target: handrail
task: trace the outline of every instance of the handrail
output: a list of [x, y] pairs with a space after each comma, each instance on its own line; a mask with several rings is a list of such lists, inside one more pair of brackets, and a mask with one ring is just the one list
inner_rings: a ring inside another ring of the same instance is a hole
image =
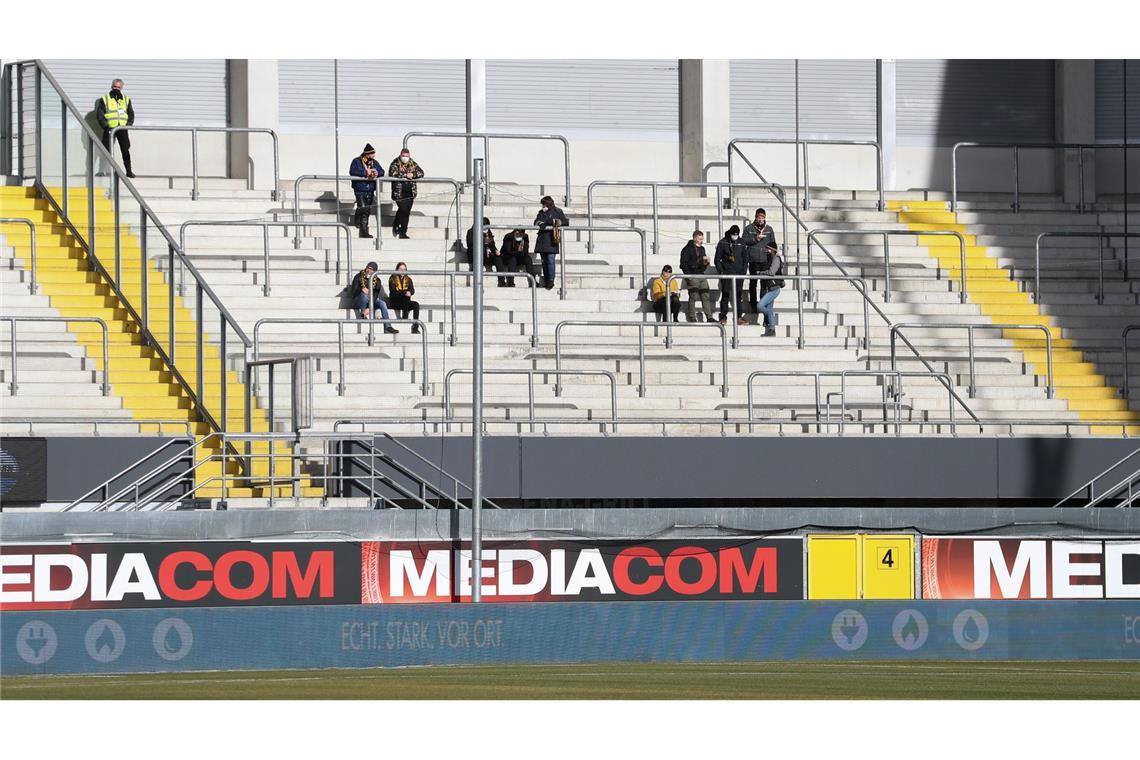
[[1123, 383], [1122, 394], [1123, 398], [1128, 399], [1130, 395], [1128, 343], [1127, 338], [1129, 333], [1140, 329], [1140, 324], [1129, 324], [1123, 328], [1121, 335], [1122, 347], [1123, 369]]
[[[200, 197], [199, 188], [198, 153], [197, 136], [199, 132], [226, 133], [239, 133], [248, 134], [255, 133], [270, 134], [273, 144], [274, 180], [271, 199], [275, 201], [280, 199], [279, 143], [277, 134], [273, 129], [256, 127], [217, 127], [195, 126], [116, 126], [110, 130], [111, 155], [113, 156], [114, 137], [120, 131], [150, 131], [191, 132], [192, 174], [193, 186], [191, 196], [192, 201]], [[250, 177], [251, 183], [254, 178]]]
[[[885, 268], [885, 282], [884, 301], [889, 303], [891, 290], [889, 237], [894, 236], [912, 236], [916, 237], [927, 235], [956, 237], [960, 247], [960, 303], [967, 303], [966, 248], [965, 239], [961, 232], [944, 230], [920, 231], [893, 229], [817, 229], [809, 230], [807, 237], [807, 264], [809, 276], [813, 273], [812, 252], [813, 242], [818, 245], [818, 235], [881, 235], [883, 239]], [[808, 296], [810, 300], [812, 288], [809, 280]]]
[[[367, 178], [349, 175], [306, 174], [298, 176], [294, 182], [293, 203], [293, 222], [301, 223], [303, 219], [300, 207], [300, 186], [305, 182], [313, 181], [354, 182], [365, 181], [378, 183], [377, 192], [380, 184], [390, 184], [398, 182], [411, 182], [433, 184], [449, 184], [453, 187], [456, 213], [456, 245], [462, 246], [461, 230], [462, 226], [462, 209], [460, 198], [463, 184], [451, 178], [439, 177], [426, 177], [410, 180], [402, 178], [384, 177]], [[382, 249], [382, 237], [381, 204], [378, 199], [374, 205], [377, 224], [377, 231], [375, 237], [375, 250]], [[294, 248], [300, 248], [301, 244], [300, 230], [294, 241]], [[340, 208], [336, 208], [336, 213], [339, 220]]]
[[[765, 182], [757, 183], [709, 182], [669, 182], [613, 180], [594, 180], [587, 187], [587, 204], [588, 226], [594, 227], [593, 194], [594, 188], [599, 186], [614, 187], [637, 187], [650, 188], [652, 193], [653, 223], [653, 242], [652, 251], [655, 255], [660, 252], [658, 189], [662, 187], [716, 189], [717, 193], [716, 199], [718, 226], [718, 240], [724, 236], [724, 206], [722, 192], [726, 187], [731, 192], [732, 188], [765, 189], [780, 197], [785, 197], [785, 189], [781, 184]], [[785, 210], [782, 222], [784, 247], [787, 248], [787, 219]], [[593, 235], [591, 231], [588, 246], [588, 252], [594, 252]]]
[[985, 329], [1007, 330], [1012, 329], [1041, 330], [1045, 335], [1047, 364], [1047, 398], [1054, 399], [1055, 391], [1053, 369], [1052, 337], [1048, 328], [1042, 325], [1028, 324], [926, 322], [901, 322], [892, 324], [890, 331], [891, 363], [892, 370], [896, 367], [896, 350], [895, 339], [902, 329], [962, 329], [967, 330], [969, 371], [970, 378], [968, 390], [968, 395], [973, 398], [976, 391], [974, 330]]
[[957, 162], [957, 152], [961, 148], [1000, 149], [1013, 149], [1014, 198], [1012, 209], [1015, 213], [1020, 212], [1020, 149], [1070, 150], [1074, 149], [1078, 151], [1079, 178], [1079, 199], [1078, 211], [1083, 214], [1086, 210], [1085, 197], [1085, 151], [1099, 149], [1123, 149], [1140, 146], [1140, 143], [1118, 142], [1076, 143], [1044, 142], [957, 142], [952, 149], [952, 186], [951, 211], [956, 212], [958, 208], [957, 195], [958, 185]]
[[[1128, 238], [1140, 238], [1140, 232], [1114, 232], [1101, 230], [1094, 232], [1066, 231], [1048, 231], [1040, 233], [1036, 236], [1035, 247], [1034, 288], [1034, 301], [1040, 304], [1040, 265], [1041, 241], [1046, 238], [1060, 237], [1073, 238], [1096, 238], [1098, 249], [1098, 288], [1097, 301], [1102, 305], [1104, 301], [1104, 240], [1115, 237]], [[1125, 251], [1123, 273], [1123, 279], [1128, 280], [1129, 259], [1127, 253], [1127, 245]]]
[[[101, 484], [93, 488], [64, 507], [61, 511], [69, 511], [74, 507], [96, 492], [102, 490], [103, 505], [111, 500], [108, 496], [110, 484], [167, 448], [176, 444], [183, 443], [188, 445], [187, 451], [181, 453], [164, 464], [170, 464], [183, 458], [186, 454], [197, 446], [190, 435], [184, 438], [175, 438], [164, 443], [154, 450], [144, 455], [106, 480]], [[136, 487], [141, 480], [136, 480], [132, 485], [116, 493], [116, 498], [123, 493], [128, 492], [132, 487]], [[157, 472], [153, 470], [143, 478], [151, 477]]]
[[337, 389], [340, 396], [345, 395], [346, 387], [344, 338], [344, 325], [366, 326], [369, 328], [368, 345], [372, 345], [374, 340], [374, 328], [377, 323], [388, 325], [405, 324], [419, 326], [422, 346], [422, 394], [429, 395], [428, 368], [427, 332], [425, 323], [417, 319], [378, 319], [374, 317], [367, 319], [294, 318], [260, 318], [254, 325], [253, 358], [254, 362], [259, 361], [260, 347], [258, 336], [260, 328], [265, 324], [285, 324], [304, 325], [333, 324], [337, 325], [339, 380]]
[[[555, 375], [557, 379], [565, 375], [594, 375], [607, 377], [610, 382], [611, 398], [611, 421], [617, 420], [617, 386], [615, 374], [607, 370], [583, 369], [577, 370], [523, 368], [519, 369], [496, 369], [482, 369], [482, 374], [513, 375], [526, 375], [528, 379], [528, 396], [529, 422], [536, 422], [535, 414], [534, 375]], [[448, 371], [444, 380], [444, 409], [446, 418], [451, 419], [454, 415], [450, 394], [450, 381], [452, 376], [458, 374], [474, 374], [474, 370], [467, 368], [455, 368]], [[556, 379], [555, 396], [561, 395], [559, 381]]]
[[[439, 465], [430, 461], [420, 454], [388, 433], [382, 432], [380, 435], [426, 464], [432, 467], [440, 474], [452, 480], [457, 487], [461, 486], [469, 492], [467, 493], [473, 493], [470, 485], [454, 476]], [[483, 503], [489, 505], [493, 508], [498, 509], [502, 509], [502, 507], [490, 499], [483, 497], [482, 499]], [[341, 421], [334, 422], [334, 431], [336, 430]], [[421, 477], [413, 472], [411, 476], [424, 480]], [[457, 496], [453, 501], [458, 502]], [[372, 436], [374, 441], [376, 436]]]
[[30, 219], [19, 217], [5, 217], [0, 219], [0, 224], [11, 224], [18, 223], [27, 225], [30, 233], [30, 274], [29, 291], [34, 295], [37, 291], [36, 277], [37, 265], [37, 248], [36, 231], [34, 223]]
[[312, 356], [291, 356], [247, 361], [245, 365], [245, 422], [246, 432], [252, 432], [252, 403], [254, 372], [257, 367], [265, 366], [269, 370], [267, 411], [269, 431], [274, 433], [275, 421], [274, 375], [276, 366], [281, 365], [290, 367], [292, 402], [290, 410], [291, 430], [295, 433], [312, 426], [313, 407]]
[[[1107, 475], [1125, 462], [1140, 454], [1140, 447], [1117, 461], [1096, 475], [1091, 479], [1055, 504], [1053, 508], [1059, 508], [1082, 492], [1087, 492], [1088, 502], [1085, 507], [1093, 507], [1106, 497], [1110, 497], [1119, 486], [1123, 485], [1123, 482], [1106, 490], [1098, 498], [1095, 493], [1096, 482]], [[1130, 484], [1140, 473], [1132, 473], [1126, 480]]]
[[[179, 228], [180, 246], [185, 253], [186, 228], [193, 226], [210, 226], [260, 227], [263, 231], [263, 296], [270, 296], [269, 228], [274, 227], [288, 228], [302, 226], [296, 222], [289, 221], [235, 220], [189, 220], [181, 224]], [[351, 229], [347, 224], [340, 222], [308, 222], [303, 226], [319, 227], [334, 227], [338, 229], [337, 239], [339, 245], [339, 231], [343, 229], [347, 242], [347, 259], [346, 272], [352, 272], [352, 240]], [[183, 285], [180, 281], [179, 288], [181, 293]], [[173, 281], [173, 271], [170, 277]]]
[[188, 437], [192, 435], [192, 424], [189, 420], [181, 419], [153, 419], [137, 420], [132, 418], [126, 419], [98, 417], [12, 417], [5, 415], [0, 421], [2, 425], [16, 424], [23, 425], [28, 425], [28, 435], [31, 436], [36, 424], [50, 425], [93, 425], [94, 429], [92, 435], [98, 438], [100, 425], [140, 426], [147, 425], [154, 425], [158, 427], [157, 435], [163, 435], [165, 426], [170, 425], [182, 426], [184, 435]]
[[11, 323], [10, 332], [10, 345], [12, 366], [11, 389], [11, 395], [17, 395], [18, 388], [17, 331], [17, 322], [52, 322], [73, 323], [94, 323], [99, 325], [102, 333], [103, 363], [103, 372], [102, 395], [107, 397], [110, 393], [109, 372], [109, 341], [107, 324], [103, 319], [96, 317], [16, 316], [0, 315], [0, 321], [6, 321]]
[[884, 174], [882, 148], [878, 141], [855, 140], [787, 138], [737, 138], [730, 141], [727, 148], [728, 180], [732, 183], [732, 156], [734, 151], [743, 158], [745, 156], [737, 145], [744, 144], [783, 144], [796, 145], [798, 150], [802, 146], [804, 161], [804, 210], [810, 209], [810, 191], [808, 149], [808, 145], [841, 145], [874, 147], [876, 154], [876, 188], [878, 192], [878, 211], [885, 211], [884, 184], [883, 180]]
[[488, 198], [491, 183], [490, 174], [490, 151], [489, 147], [491, 139], [555, 140], [559, 141], [563, 144], [564, 158], [564, 174], [565, 190], [563, 201], [565, 205], [571, 205], [571, 172], [570, 149], [569, 141], [562, 135], [493, 133], [459, 132], [432, 132], [415, 131], [404, 134], [401, 147], [407, 148], [411, 137], [437, 137], [465, 138], [469, 149], [471, 138], [481, 138], [484, 146], [483, 157], [485, 162], [484, 171], [484, 178], [488, 188]]
[[[644, 397], [647, 391], [646, 376], [645, 328], [652, 327], [656, 329], [663, 326], [659, 323], [651, 323], [643, 321], [613, 320], [602, 321], [580, 320], [563, 320], [558, 323], [555, 329], [555, 351], [556, 371], [561, 371], [561, 330], [568, 326], [599, 326], [634, 327], [638, 328], [638, 340], [639, 378], [638, 395]], [[722, 397], [728, 397], [727, 333], [723, 325], [715, 322], [686, 322], [684, 323], [672, 323], [670, 327], [701, 328], [714, 328], [719, 330], [721, 338], [722, 378], [721, 393]], [[556, 383], [554, 395], [561, 396], [561, 385]]]
[[[589, 247], [593, 245], [592, 240], [592, 232], [630, 232], [638, 235], [640, 239], [640, 250], [641, 282], [648, 280], [648, 267], [646, 237], [645, 230], [637, 227], [609, 227], [598, 225], [579, 226], [571, 224], [561, 228], [562, 232], [559, 242], [558, 256], [561, 261], [559, 268], [560, 287], [559, 292], [560, 300], [565, 300], [567, 292], [566, 281], [566, 272], [568, 264], [564, 248], [567, 233], [574, 233], [589, 232], [591, 236], [591, 241], [588, 246], [588, 251], [593, 251]], [[542, 227], [532, 224], [494, 224], [482, 226], [486, 230], [508, 230], [521, 229], [533, 231], [540, 231]], [[544, 254], [531, 253], [540, 256]]]

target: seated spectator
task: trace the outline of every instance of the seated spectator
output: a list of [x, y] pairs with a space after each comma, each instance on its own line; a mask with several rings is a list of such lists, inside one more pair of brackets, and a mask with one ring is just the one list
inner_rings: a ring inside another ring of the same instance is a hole
[[[672, 314], [671, 321], [677, 322], [680, 310], [680, 282], [672, 276], [673, 269], [669, 264], [663, 267], [660, 277], [652, 279], [650, 290], [650, 295], [658, 321], [665, 321], [667, 304], [671, 309]], [[665, 297], [668, 292], [668, 299]]]
[[[714, 264], [718, 274], [727, 275], [742, 275], [747, 273], [747, 263], [743, 245], [739, 242], [740, 238], [740, 228], [734, 224], [727, 230], [724, 238], [718, 242], [714, 258]], [[721, 297], [719, 319], [720, 324], [726, 324], [729, 304], [735, 291], [735, 300], [733, 304], [734, 313], [738, 325], [748, 324], [743, 317], [744, 280], [720, 279]]]
[[569, 223], [564, 211], [557, 207], [550, 196], [545, 196], [540, 200], [542, 208], [536, 216], [534, 224], [540, 228], [536, 238], [535, 252], [541, 255], [543, 274], [546, 289], [553, 289], [556, 275], [556, 257], [561, 251], [562, 228], [567, 227]]
[[[778, 316], [774, 309], [774, 302], [785, 285], [785, 281], [781, 279], [766, 279], [761, 281], [762, 285], [762, 295], [758, 302], [758, 307], [763, 314], [766, 328], [764, 337], [776, 335], [775, 328], [778, 322]], [[774, 242], [767, 245], [767, 259], [766, 264], [759, 274], [775, 276], [784, 274], [782, 259], [779, 254], [777, 246]]]
[[[686, 307], [687, 322], [699, 321], [696, 312], [697, 301], [701, 301], [705, 322], [712, 322], [715, 301], [710, 288], [710, 280], [702, 278], [684, 278], [684, 285], [689, 295]], [[680, 264], [683, 274], [705, 274], [709, 267], [710, 263], [704, 248], [704, 232], [695, 231], [691, 239], [682, 250], [680, 256]]]
[[[491, 271], [494, 267], [499, 254], [494, 238], [493, 231], [485, 229], [483, 235], [483, 241], [482, 250], [484, 271]], [[474, 239], [474, 225], [466, 232], [466, 240], [469, 271], [474, 271], [473, 261]], [[491, 221], [487, 218], [483, 218], [483, 227], [489, 226]]]
[[[380, 311], [382, 320], [386, 322], [390, 319], [383, 288], [380, 278], [375, 276], [378, 269], [376, 262], [368, 262], [365, 268], [354, 277], [350, 290], [350, 296], [358, 317], [365, 319], [370, 319], [370, 307]], [[384, 332], [393, 334], [398, 333], [397, 329], [385, 323]]]
[[[515, 229], [504, 238], [500, 251], [499, 264], [508, 268], [504, 271], [533, 273], [533, 262], [531, 258], [529, 237], [523, 229]], [[515, 287], [517, 278], [505, 278], [507, 287]]]
[[[396, 272], [389, 278], [389, 298], [391, 306], [395, 311], [399, 319], [408, 319], [410, 311], [412, 319], [418, 320], [420, 315], [420, 304], [410, 298], [416, 292], [412, 278], [406, 274], [407, 266], [405, 262], [398, 262]], [[420, 333], [419, 324], [413, 324], [411, 329], [413, 333]]]

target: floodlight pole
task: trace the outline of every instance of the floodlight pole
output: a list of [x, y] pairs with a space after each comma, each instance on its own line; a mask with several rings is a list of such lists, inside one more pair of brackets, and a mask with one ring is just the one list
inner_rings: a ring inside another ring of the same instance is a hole
[[473, 458], [472, 509], [472, 592], [471, 599], [473, 603], [481, 603], [482, 562], [481, 557], [482, 538], [481, 515], [482, 493], [482, 455], [483, 433], [482, 429], [483, 383], [483, 311], [484, 193], [483, 182], [484, 162], [483, 158], [474, 158], [473, 163], [473, 226], [470, 255], [473, 267], [473, 321], [472, 454]]

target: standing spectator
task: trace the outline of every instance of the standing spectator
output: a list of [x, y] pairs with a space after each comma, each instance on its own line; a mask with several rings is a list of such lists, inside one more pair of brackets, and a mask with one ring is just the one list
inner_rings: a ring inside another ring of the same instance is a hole
[[[393, 225], [393, 234], [401, 239], [409, 239], [407, 232], [413, 204], [418, 192], [416, 183], [412, 181], [392, 182], [391, 198], [398, 205]], [[424, 177], [424, 170], [410, 157], [410, 152], [407, 148], [403, 148], [398, 157], [391, 162], [388, 172], [390, 177], [400, 177], [410, 181]]]
[[[740, 228], [733, 224], [727, 231], [725, 237], [718, 242], [714, 257], [714, 264], [718, 274], [727, 275], [744, 275], [748, 269], [740, 239]], [[742, 315], [743, 294], [744, 280], [720, 280], [721, 299], [719, 317], [720, 324], [726, 324], [729, 303], [735, 289], [735, 300], [733, 304], [734, 314], [739, 325], [747, 324]]]
[[375, 150], [371, 144], [366, 144], [361, 155], [351, 162], [349, 172], [350, 176], [366, 178], [361, 180], [354, 180], [352, 184], [355, 200], [354, 224], [358, 229], [360, 238], [372, 238], [369, 229], [369, 220], [375, 210], [377, 183], [374, 178], [383, 176], [383, 170], [375, 160]]
[[[490, 220], [484, 216], [482, 227], [484, 226], [482, 250], [484, 272], [495, 270], [495, 263], [499, 256], [499, 251], [496, 245], [492, 229], [486, 229], [490, 224]], [[474, 271], [473, 261], [474, 251], [474, 225], [467, 232], [466, 237], [469, 271]]]
[[[396, 272], [389, 277], [389, 298], [391, 306], [395, 311], [399, 319], [408, 319], [410, 311], [412, 319], [418, 320], [420, 315], [420, 304], [410, 298], [416, 292], [412, 278], [406, 274], [407, 266], [405, 262], [399, 262], [396, 267]], [[412, 333], [418, 334], [420, 330], [418, 324], [412, 324]]]
[[556, 275], [556, 256], [560, 252], [562, 229], [569, 225], [568, 220], [562, 209], [558, 208], [550, 196], [545, 196], [540, 201], [542, 208], [536, 216], [534, 223], [539, 229], [536, 239], [535, 252], [541, 255], [543, 274], [546, 289], [553, 289]]
[[379, 310], [385, 323], [383, 332], [392, 334], [399, 333], [396, 329], [387, 323], [390, 317], [382, 284], [379, 278], [375, 276], [378, 269], [376, 262], [368, 262], [365, 268], [355, 276], [350, 290], [353, 306], [360, 318], [370, 319], [370, 307]]
[[[699, 299], [703, 307], [704, 318], [706, 322], [712, 322], [715, 303], [710, 287], [709, 280], [702, 278], [685, 278], [684, 285], [689, 297], [686, 306], [687, 321], [692, 322], [699, 321], [696, 312], [696, 306]], [[698, 230], [694, 232], [692, 238], [681, 251], [680, 264], [682, 272], [687, 275], [706, 273], [710, 265], [704, 246], [704, 233]]]
[[[745, 228], [741, 241], [745, 248], [749, 274], [758, 274], [765, 266], [767, 259], [767, 248], [775, 243], [774, 232], [770, 225], [766, 225], [766, 211], [762, 207], [755, 210], [754, 221]], [[757, 296], [758, 278], [752, 278], [749, 283], [749, 303], [752, 313], [758, 313]]]
[[[111, 137], [112, 129], [116, 127], [128, 127], [134, 125], [135, 115], [131, 98], [123, 93], [124, 81], [116, 78], [111, 84], [111, 90], [96, 101], [95, 110], [98, 122], [102, 129], [102, 141], [108, 152], [112, 151]], [[115, 133], [115, 139], [119, 145], [127, 177], [132, 178], [136, 176], [132, 170], [129, 135], [125, 129]]]
[[[764, 289], [762, 296], [759, 301], [759, 309], [764, 314], [766, 327], [764, 337], [776, 335], [775, 328], [778, 322], [778, 316], [774, 309], [774, 303], [786, 282], [781, 279], [767, 279], [762, 281]], [[767, 257], [765, 265], [760, 274], [775, 276], [784, 274], [783, 267], [783, 261], [778, 252], [777, 245], [773, 242], [767, 246]]]
[[665, 265], [662, 270], [661, 275], [651, 281], [650, 296], [653, 303], [653, 309], [657, 316], [657, 321], [665, 321], [667, 303], [672, 313], [671, 321], [677, 322], [680, 310], [680, 283], [672, 276], [673, 271], [671, 265]]
[[[532, 264], [529, 249], [529, 237], [523, 229], [515, 229], [505, 237], [501, 246], [499, 261], [502, 266], [509, 267], [505, 271], [516, 272], [532, 272]], [[516, 287], [516, 277], [506, 278], [507, 287]]]

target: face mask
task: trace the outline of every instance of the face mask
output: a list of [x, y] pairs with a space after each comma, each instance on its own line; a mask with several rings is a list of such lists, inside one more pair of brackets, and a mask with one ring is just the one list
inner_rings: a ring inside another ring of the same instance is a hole
[[407, 163], [411, 160], [409, 156], [401, 156], [399, 160], [403, 163]]
[[738, 240], [739, 236], [737, 235], [731, 235], [730, 238], [730, 240], [734, 242]]
[[523, 238], [522, 236], [515, 236], [514, 238], [516, 242], [522, 242]]

